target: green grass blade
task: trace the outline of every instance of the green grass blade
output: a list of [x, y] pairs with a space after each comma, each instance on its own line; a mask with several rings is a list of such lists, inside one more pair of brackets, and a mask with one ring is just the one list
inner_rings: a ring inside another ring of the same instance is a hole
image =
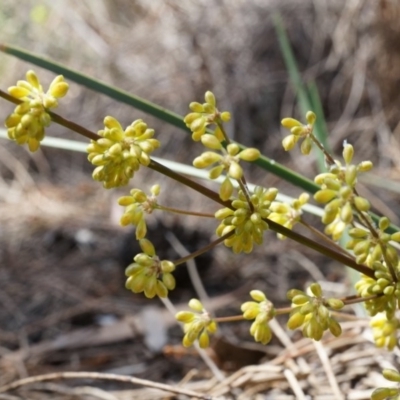
[[308, 91], [311, 104], [311, 108], [315, 113], [318, 117], [315, 123], [315, 129], [314, 131], [318, 140], [322, 143], [324, 147], [328, 152], [332, 154], [330, 146], [328, 142], [328, 131], [324, 114], [321, 100], [319, 94], [317, 86], [313, 80], [308, 86]]
[[[284, 26], [282, 19], [279, 13], [275, 13], [273, 16], [273, 20], [276, 32], [277, 32], [278, 40], [280, 47], [289, 76], [297, 97], [299, 107], [302, 115], [306, 115], [307, 111], [313, 110], [317, 116], [317, 121], [314, 127], [314, 131], [317, 138], [322, 137], [322, 132], [320, 132], [320, 125], [318, 121], [322, 116], [314, 109], [307, 89], [304, 85], [287, 35]], [[314, 153], [316, 157], [319, 171], [326, 171], [324, 155], [317, 149]]]

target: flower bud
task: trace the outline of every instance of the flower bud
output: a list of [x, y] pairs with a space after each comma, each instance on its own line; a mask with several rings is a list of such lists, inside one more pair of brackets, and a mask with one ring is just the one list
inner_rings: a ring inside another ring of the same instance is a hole
[[282, 126], [288, 129], [290, 129], [296, 126], [302, 126], [301, 122], [295, 119], [291, 118], [284, 118], [281, 122]]
[[311, 138], [307, 137], [303, 140], [303, 141], [300, 148], [303, 155], [307, 155], [311, 152], [312, 146], [312, 142]]
[[316, 120], [316, 116], [314, 112], [310, 111], [309, 110], [306, 114], [306, 119], [308, 123], [308, 124], [312, 125], [314, 124]]
[[350, 164], [352, 160], [354, 153], [354, 149], [352, 145], [351, 144], [347, 144], [344, 146], [343, 153], [343, 157], [346, 163], [346, 164]]
[[266, 300], [266, 296], [265, 295], [262, 291], [258, 290], [252, 290], [251, 292], [250, 290], [250, 295], [253, 299], [254, 300], [258, 302], [261, 302]]
[[215, 107], [216, 103], [216, 100], [214, 95], [211, 91], [207, 91], [205, 94], [205, 99], [206, 103], [210, 104], [211, 106]]
[[202, 134], [201, 140], [202, 144], [206, 147], [214, 150], [218, 150], [222, 149], [222, 146], [220, 142], [214, 135], [208, 134], [204, 134], [203, 136]]
[[[190, 118], [193, 118], [193, 120], [198, 117], [199, 117], [198, 113], [202, 113], [204, 112], [204, 108], [203, 105], [197, 102], [191, 102], [189, 105], [189, 107], [194, 113], [188, 114], [185, 119], [185, 123], [188, 123]], [[195, 116], [194, 115], [195, 112], [196, 113]], [[190, 116], [192, 117], [189, 117]]]
[[385, 378], [386, 379], [393, 382], [400, 382], [400, 374], [397, 370], [391, 369], [384, 369], [382, 372], [382, 373]]
[[298, 139], [296, 136], [292, 135], [287, 135], [282, 141], [282, 145], [285, 151], [289, 151], [293, 149], [296, 144], [298, 140]]
[[245, 161], [251, 162], [257, 160], [260, 156], [260, 152], [258, 149], [252, 148], [247, 148], [239, 153], [239, 158]]
[[204, 308], [201, 302], [197, 299], [194, 298], [190, 300], [188, 304], [191, 309], [198, 312], [202, 312], [204, 309]]

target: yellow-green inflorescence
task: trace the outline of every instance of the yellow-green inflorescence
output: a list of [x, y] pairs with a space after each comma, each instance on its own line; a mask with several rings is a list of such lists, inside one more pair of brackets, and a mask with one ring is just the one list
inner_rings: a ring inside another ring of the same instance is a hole
[[260, 245], [263, 241], [263, 232], [268, 229], [268, 225], [265, 220], [270, 214], [270, 207], [271, 203], [276, 197], [278, 190], [274, 188], [267, 189], [260, 187], [256, 187], [253, 194], [250, 195], [250, 205], [244, 193], [240, 190], [237, 198], [234, 198], [231, 204], [233, 208], [222, 208], [215, 213], [215, 217], [222, 221], [217, 228], [216, 233], [220, 237], [232, 232], [231, 236], [224, 240], [224, 244], [228, 247], [231, 247], [234, 253], [238, 253], [242, 252], [249, 253], [252, 251], [254, 243]]
[[334, 336], [340, 336], [341, 332], [341, 328], [339, 324], [333, 317], [329, 309], [339, 310], [345, 305], [340, 299], [332, 298], [325, 299], [322, 294], [321, 286], [317, 283], [312, 283], [309, 288], [310, 295], [298, 289], [293, 289], [289, 291], [287, 296], [292, 302], [292, 310], [287, 325], [289, 329], [293, 330], [302, 327], [303, 336], [319, 341], [322, 337], [324, 332], [329, 329]]
[[215, 333], [217, 329], [217, 325], [208, 312], [204, 308], [201, 302], [197, 299], [191, 299], [188, 304], [193, 311], [181, 311], [176, 314], [176, 319], [184, 324], [184, 332], [185, 334], [182, 342], [185, 347], [191, 346], [197, 340], [201, 348], [206, 348], [209, 344], [209, 333]]
[[[280, 202], [272, 202], [270, 207], [271, 213], [268, 218], [273, 221], [291, 230], [294, 226], [294, 225], [300, 221], [302, 213], [302, 207], [308, 202], [309, 198], [309, 193], [302, 193], [298, 199], [294, 199], [291, 204], [284, 203]], [[286, 237], [281, 234], [277, 234], [278, 238], [285, 239]]]
[[362, 275], [360, 280], [354, 285], [359, 296], [365, 299], [364, 304], [367, 311], [370, 316], [374, 317], [371, 321], [375, 341], [378, 347], [386, 347], [391, 349], [397, 344], [397, 331], [399, 327], [399, 321], [396, 315], [396, 310], [400, 309], [400, 265], [397, 252], [390, 241], [399, 242], [400, 237], [399, 233], [390, 234], [384, 233], [390, 224], [389, 218], [383, 217], [379, 220], [378, 228], [374, 228], [374, 234], [361, 228], [353, 228], [348, 231], [351, 238], [347, 245], [349, 249], [353, 250], [358, 262], [362, 262], [369, 266], [374, 272], [374, 277]]
[[167, 297], [169, 291], [175, 289], [175, 279], [172, 273], [175, 269], [174, 263], [168, 260], [160, 260], [156, 254], [153, 244], [148, 239], [141, 239], [139, 242], [141, 248], [143, 252], [138, 254], [134, 257], [134, 262], [127, 267], [125, 273], [127, 277], [126, 288], [135, 293], [139, 293], [143, 292], [147, 298], [152, 298], [156, 296], [163, 297]]
[[378, 313], [371, 319], [370, 324], [372, 328], [373, 336], [376, 346], [381, 348], [384, 347], [392, 351], [397, 344], [397, 333], [400, 323], [398, 319], [394, 317], [389, 321], [385, 313]]
[[26, 73], [26, 80], [22, 80], [18, 81], [16, 86], [12, 86], [8, 90], [12, 96], [22, 100], [22, 103], [17, 106], [12, 114], [6, 118], [5, 125], [8, 129], [8, 137], [20, 145], [28, 144], [29, 150], [33, 152], [39, 149], [40, 143], [44, 138], [45, 134], [45, 128], [49, 126], [51, 122], [51, 118], [47, 111], [58, 106], [58, 99], [63, 97], [67, 94], [69, 86], [64, 80], [62, 75], [57, 76], [51, 83], [47, 92], [44, 91], [37, 76], [34, 71], [30, 70]]
[[268, 322], [274, 317], [276, 312], [274, 306], [267, 298], [264, 293], [258, 290], [251, 290], [250, 295], [254, 301], [246, 302], [242, 304], [241, 309], [243, 313], [243, 317], [248, 320], [254, 320], [250, 328], [250, 332], [256, 342], [261, 342], [262, 344], [266, 344], [270, 342], [272, 335]]
[[220, 112], [216, 107], [216, 100], [214, 94], [208, 90], [205, 94], [205, 103], [192, 102], [189, 106], [192, 112], [186, 115], [184, 119], [185, 123], [192, 133], [192, 139], [195, 141], [199, 141], [206, 132], [207, 127], [213, 125], [217, 126], [214, 132], [218, 139], [223, 140], [223, 136], [218, 125], [223, 122], [228, 122], [230, 119], [230, 112]]
[[363, 161], [357, 165], [351, 164], [354, 152], [352, 145], [345, 143], [343, 151], [343, 157], [346, 165], [342, 165], [339, 161], [335, 160], [335, 164], [331, 165], [329, 172], [320, 174], [315, 177], [315, 183], [321, 186], [321, 190], [317, 191], [314, 195], [314, 199], [321, 203], [326, 204], [322, 221], [326, 225], [325, 233], [332, 236], [335, 241], [340, 239], [346, 227], [350, 225], [353, 221], [353, 212], [364, 213], [370, 210], [370, 204], [368, 200], [358, 195], [355, 191], [355, 186], [357, 182], [357, 175], [362, 172], [369, 171], [372, 167], [371, 161]]
[[[400, 397], [400, 387], [381, 387], [376, 389], [375, 389], [371, 395], [371, 400], [398, 400]], [[400, 374], [397, 370], [393, 369], [383, 369], [382, 373], [385, 379], [398, 384], [400, 383]]]
[[240, 147], [236, 143], [232, 143], [227, 146], [226, 149], [222, 146], [221, 141], [215, 135], [209, 134], [204, 134], [201, 138], [203, 145], [208, 148], [221, 151], [222, 155], [212, 151], [203, 152], [199, 157], [194, 159], [193, 164], [196, 168], [205, 168], [210, 166], [213, 164], [219, 164], [210, 170], [209, 175], [210, 179], [216, 179], [225, 171], [227, 175], [220, 188], [219, 195], [222, 200], [228, 200], [232, 195], [234, 188], [230, 178], [237, 180], [240, 180], [243, 176], [243, 170], [239, 163], [242, 160], [250, 162], [257, 160], [260, 155], [260, 151], [254, 148], [248, 148], [240, 151]]
[[292, 150], [296, 144], [300, 139], [302, 140], [301, 149], [302, 154], [306, 155], [309, 154], [312, 148], [312, 141], [311, 137], [313, 133], [314, 124], [316, 120], [316, 115], [312, 111], [308, 111], [306, 115], [307, 124], [304, 124], [297, 120], [292, 118], [284, 118], [281, 122], [282, 126], [283, 126], [291, 131], [291, 134], [287, 136], [283, 139], [282, 144], [285, 150], [288, 151]]
[[136, 239], [139, 240], [145, 237], [147, 233], [147, 227], [145, 218], [145, 214], [150, 214], [158, 207], [156, 198], [160, 192], [160, 185], [153, 185], [151, 189], [151, 195], [146, 195], [142, 190], [134, 188], [130, 192], [130, 196], [124, 196], [119, 198], [118, 201], [119, 205], [126, 207], [123, 215], [120, 220], [120, 225], [125, 226], [131, 224], [136, 227]]
[[141, 165], [148, 166], [151, 160], [149, 156], [152, 152], [160, 146], [160, 142], [153, 138], [154, 134], [154, 130], [149, 128], [146, 123], [141, 120], [136, 120], [124, 130], [119, 122], [111, 116], [107, 116], [104, 120], [105, 128], [97, 133], [102, 137], [95, 141], [93, 139], [87, 149], [89, 154], [88, 158], [91, 163], [96, 166], [92, 176], [96, 180], [102, 182], [105, 188], [111, 188], [126, 185]]

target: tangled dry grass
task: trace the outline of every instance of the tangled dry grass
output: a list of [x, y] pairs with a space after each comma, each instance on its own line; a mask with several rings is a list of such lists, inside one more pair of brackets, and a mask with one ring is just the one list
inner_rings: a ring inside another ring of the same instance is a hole
[[[398, 350], [390, 354], [374, 348], [364, 319], [346, 321], [342, 338], [325, 337], [320, 345], [286, 333], [275, 324], [276, 340], [267, 348], [249, 342], [246, 323], [221, 328], [223, 334], [201, 358], [196, 351], [183, 349], [179, 344], [181, 334], [170, 313], [157, 302], [150, 303], [123, 290], [122, 268], [118, 261], [121, 243], [127, 236], [117, 225], [114, 206], [116, 194], [104, 191], [89, 178], [91, 172], [84, 155], [47, 149], [32, 156], [8, 142], [0, 141], [0, 399], [157, 399], [161, 398], [270, 399], [367, 399], [373, 387], [385, 385], [378, 371], [389, 365], [398, 366]], [[234, 1], [158, 2], [120, 0], [97, 2], [70, 0], [43, 3], [44, 9], [31, 0], [22, 9], [13, 0], [3, 0], [0, 10], [2, 40], [39, 53], [183, 114], [191, 100], [201, 98], [205, 90], [212, 88], [223, 107], [235, 116], [229, 132], [238, 142], [259, 147], [262, 152], [310, 177], [315, 171], [312, 161], [281, 152], [279, 122], [282, 116], [295, 115], [295, 95], [288, 80], [271, 19], [272, 12], [281, 11], [305, 82], [317, 82], [328, 124], [332, 146], [338, 153], [345, 138], [353, 143], [358, 159], [371, 159], [377, 167], [359, 189], [383, 213], [399, 224], [396, 180], [399, 175], [399, 79], [400, 49], [398, 45], [400, 7], [395, 0]], [[346, 293], [350, 285], [341, 267], [289, 242], [278, 242], [270, 233], [265, 246], [249, 259], [235, 258], [227, 251], [217, 250], [211, 270], [201, 276], [211, 295], [209, 309], [235, 311], [254, 285], [282, 303], [286, 289], [294, 285], [301, 286], [309, 279], [334, 282], [325, 286], [336, 294]], [[126, 123], [143, 116], [155, 128], [163, 144], [162, 156], [189, 163], [197, 150], [181, 132], [71, 83], [71, 93], [58, 112], [96, 131], [107, 113]], [[23, 76], [29, 65], [0, 53], [0, 85], [4, 89]], [[162, 200], [193, 209], [209, 206], [202, 199], [171, 186]], [[298, 193], [272, 176], [252, 170], [252, 181], [280, 187], [287, 193]], [[190, 287], [182, 287], [173, 300], [178, 309], [194, 292]], [[154, 176], [147, 174], [135, 176], [135, 185], [145, 188]], [[58, 127], [51, 128], [50, 135], [74, 137]], [[137, 377], [131, 381], [105, 380], [112, 375]], [[3, 119], [13, 107], [4, 103], [0, 110]], [[196, 220], [178, 220], [190, 231]], [[50, 74], [40, 70], [40, 75], [50, 80]], [[202, 230], [211, 232], [212, 226], [202, 225]], [[32, 382], [25, 378], [42, 375]], [[155, 383], [167, 385], [161, 389]]]

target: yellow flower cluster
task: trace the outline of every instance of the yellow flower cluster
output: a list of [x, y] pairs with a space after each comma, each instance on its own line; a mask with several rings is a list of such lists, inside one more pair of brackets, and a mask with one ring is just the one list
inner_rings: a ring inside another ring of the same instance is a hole
[[287, 136], [283, 139], [282, 144], [285, 150], [288, 151], [292, 150], [298, 141], [302, 138], [301, 150], [302, 154], [306, 155], [309, 154], [312, 148], [312, 141], [311, 136], [313, 132], [313, 128], [316, 120], [316, 115], [311, 111], [307, 111], [306, 116], [307, 124], [303, 124], [299, 121], [295, 119], [291, 118], [284, 118], [281, 122], [282, 126], [290, 130], [291, 134]]
[[397, 344], [397, 333], [400, 323], [398, 319], [394, 317], [392, 319], [388, 320], [385, 313], [380, 313], [371, 318], [370, 324], [372, 328], [374, 340], [377, 347], [385, 347], [389, 350], [393, 350], [393, 349]]
[[259, 150], [252, 148], [248, 148], [241, 151], [239, 146], [234, 143], [228, 145], [225, 150], [219, 139], [215, 136], [211, 134], [204, 134], [201, 139], [202, 143], [208, 148], [216, 150], [220, 150], [223, 154], [219, 154], [215, 152], [209, 151], [203, 153], [198, 157], [194, 159], [193, 164], [196, 168], [206, 168], [213, 164], [218, 163], [218, 165], [212, 168], [209, 173], [210, 179], [217, 179], [224, 171], [228, 174], [221, 186], [219, 194], [221, 199], [225, 201], [231, 197], [234, 188], [229, 178], [230, 177], [236, 180], [242, 179], [243, 174], [243, 170], [239, 163], [242, 160], [250, 162], [257, 160], [259, 158], [260, 154]]
[[52, 82], [47, 92], [44, 92], [37, 76], [34, 71], [31, 70], [26, 73], [26, 81], [22, 80], [18, 81], [16, 86], [12, 86], [8, 90], [12, 96], [22, 100], [22, 103], [17, 106], [12, 114], [7, 117], [5, 125], [8, 129], [8, 137], [19, 145], [28, 144], [29, 150], [33, 152], [39, 149], [40, 143], [44, 138], [45, 134], [45, 127], [49, 126], [51, 122], [50, 116], [46, 111], [49, 109], [57, 107], [58, 103], [57, 99], [63, 97], [67, 94], [69, 86], [64, 80], [62, 75], [57, 76]]
[[[273, 221], [291, 230], [295, 224], [299, 222], [301, 218], [302, 212], [301, 208], [308, 202], [309, 198], [309, 194], [303, 192], [298, 199], [294, 199], [291, 205], [286, 203], [278, 202], [272, 202], [270, 207], [271, 213], [268, 218]], [[278, 233], [278, 239], [287, 239], [284, 235]]]
[[[205, 103], [192, 102], [189, 106], [192, 112], [186, 115], [184, 119], [185, 124], [192, 132], [192, 139], [195, 141], [199, 141], [206, 131], [206, 128], [210, 125], [230, 121], [230, 112], [220, 112], [216, 107], [216, 100], [214, 94], [208, 90], [205, 94]], [[216, 136], [221, 139], [221, 131], [218, 134], [219, 128], [217, 128]]]
[[147, 227], [145, 218], [145, 214], [151, 214], [153, 210], [157, 208], [157, 203], [156, 198], [160, 192], [160, 185], [153, 185], [151, 189], [151, 195], [147, 196], [142, 190], [134, 188], [130, 192], [130, 196], [123, 196], [118, 199], [118, 204], [126, 207], [125, 211], [120, 220], [120, 225], [125, 226], [131, 224], [136, 226], [136, 239], [139, 240], [145, 237], [147, 233]]
[[234, 253], [238, 253], [242, 252], [249, 253], [252, 251], [254, 243], [260, 245], [263, 241], [263, 232], [268, 229], [268, 225], [265, 219], [269, 216], [271, 203], [276, 197], [278, 190], [274, 188], [267, 189], [260, 187], [256, 187], [253, 194], [250, 197], [250, 205], [247, 200], [245, 194], [240, 190], [237, 198], [232, 201], [232, 208], [224, 208], [219, 210], [215, 213], [215, 217], [222, 221], [217, 228], [216, 233], [220, 237], [232, 232], [231, 236], [224, 240], [224, 244], [228, 247], [231, 247]]
[[265, 345], [270, 342], [272, 335], [268, 322], [275, 316], [275, 310], [272, 303], [267, 298], [264, 293], [258, 290], [251, 290], [250, 295], [254, 301], [246, 302], [242, 304], [241, 309], [243, 313], [243, 317], [248, 320], [254, 320], [250, 328], [250, 333], [254, 338], [256, 342], [260, 342]]
[[[374, 390], [371, 396], [371, 400], [398, 400], [400, 395], [400, 391], [398, 387], [394, 387], [390, 388], [386, 387], [382, 387]], [[400, 383], [400, 374], [397, 370], [391, 369], [384, 369], [382, 372], [384, 378], [392, 382]]]
[[126, 185], [141, 165], [148, 166], [151, 161], [149, 155], [160, 146], [160, 142], [153, 138], [154, 134], [154, 130], [148, 128], [146, 123], [141, 120], [136, 120], [124, 130], [119, 122], [111, 116], [107, 116], [104, 120], [105, 129], [98, 132], [101, 138], [96, 141], [92, 140], [87, 149], [88, 153], [88, 160], [96, 167], [92, 175], [95, 180], [102, 182], [106, 189]]
[[303, 326], [302, 331], [304, 336], [318, 341], [322, 338], [324, 331], [328, 330], [335, 336], [340, 336], [341, 332], [341, 328], [339, 324], [332, 316], [328, 307], [337, 310], [341, 309], [345, 304], [339, 299], [332, 298], [326, 299], [322, 296], [322, 291], [321, 287], [318, 283], [314, 283], [309, 286], [310, 295], [300, 290], [293, 289], [288, 292], [288, 297], [292, 302], [292, 310], [287, 325], [289, 329], [293, 330]]
[[209, 333], [215, 333], [217, 330], [217, 325], [208, 312], [204, 308], [201, 302], [197, 299], [191, 299], [188, 304], [193, 311], [181, 311], [176, 314], [176, 319], [184, 324], [184, 330], [185, 334], [182, 342], [185, 347], [191, 346], [197, 340], [201, 348], [206, 348], [209, 344]]
[[400, 282], [394, 282], [391, 275], [384, 264], [378, 262], [374, 263], [375, 275], [375, 279], [364, 275], [362, 275], [360, 280], [355, 285], [358, 295], [364, 298], [374, 295], [378, 296], [364, 302], [365, 307], [369, 314], [369, 315], [373, 316], [380, 312], [385, 312], [388, 319], [390, 320], [394, 317], [396, 309], [399, 308], [400, 302]]
[[163, 297], [167, 297], [169, 291], [175, 289], [175, 279], [172, 273], [175, 269], [175, 266], [173, 262], [166, 260], [160, 261], [155, 251], [153, 244], [148, 239], [141, 239], [139, 242], [141, 248], [143, 252], [138, 254], [134, 257], [134, 263], [131, 264], [126, 268], [125, 273], [128, 278], [126, 282], [126, 288], [135, 293], [139, 293], [143, 292], [147, 298], [152, 298], [156, 296]]
[[392, 265], [398, 265], [398, 255], [396, 250], [390, 243], [390, 241], [400, 242], [400, 231], [393, 234], [388, 234], [384, 232], [390, 226], [390, 221], [386, 216], [379, 219], [379, 229], [374, 230], [378, 234], [378, 238], [368, 230], [361, 228], [351, 228], [348, 233], [351, 238], [346, 244], [346, 248], [352, 250], [356, 257], [357, 263], [362, 264], [366, 264], [372, 268], [375, 262], [380, 262], [382, 259], [384, 250], [386, 259], [390, 261]]
[[321, 190], [317, 191], [314, 195], [314, 199], [319, 202], [326, 204], [322, 221], [326, 225], [325, 233], [332, 236], [333, 240], [339, 240], [347, 226], [353, 222], [353, 211], [364, 212], [370, 210], [370, 204], [367, 199], [355, 194], [354, 189], [357, 182], [357, 175], [361, 172], [369, 171], [372, 167], [371, 161], [364, 161], [357, 165], [351, 164], [354, 152], [353, 147], [349, 144], [344, 145], [343, 155], [346, 165], [343, 166], [339, 161], [335, 160], [335, 164], [331, 166], [329, 172], [320, 174], [315, 177], [315, 183], [321, 186]]

